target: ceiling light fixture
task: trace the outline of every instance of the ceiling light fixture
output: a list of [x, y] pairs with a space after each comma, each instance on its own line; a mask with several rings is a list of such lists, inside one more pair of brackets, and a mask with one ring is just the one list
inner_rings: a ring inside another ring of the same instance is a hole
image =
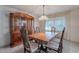
[[47, 20], [48, 18], [45, 14], [45, 5], [43, 5], [43, 15], [38, 19], [41, 20]]

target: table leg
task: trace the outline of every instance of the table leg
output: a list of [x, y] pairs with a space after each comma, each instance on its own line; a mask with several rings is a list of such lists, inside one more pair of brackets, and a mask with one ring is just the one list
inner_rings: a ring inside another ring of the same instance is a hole
[[42, 43], [40, 49], [40, 50], [45, 51], [43, 52], [47, 53], [47, 47], [45, 45], [44, 47]]

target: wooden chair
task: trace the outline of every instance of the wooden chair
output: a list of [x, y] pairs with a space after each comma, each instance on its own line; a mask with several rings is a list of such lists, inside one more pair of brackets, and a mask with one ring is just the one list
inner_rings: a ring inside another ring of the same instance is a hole
[[59, 53], [62, 53], [63, 43], [63, 39], [65, 28], [64, 28], [62, 32], [61, 38], [60, 39], [56, 39], [56, 38], [49, 42], [48, 41], [47, 48], [55, 51]]
[[30, 41], [29, 40], [28, 35], [28, 31], [26, 31], [23, 27], [21, 30], [21, 34], [23, 41], [24, 49], [24, 53], [29, 52], [27, 53], [32, 53], [37, 51], [38, 49], [38, 44], [34, 42]]
[[40, 28], [38, 27], [37, 26], [35, 32], [38, 33], [40, 32]]

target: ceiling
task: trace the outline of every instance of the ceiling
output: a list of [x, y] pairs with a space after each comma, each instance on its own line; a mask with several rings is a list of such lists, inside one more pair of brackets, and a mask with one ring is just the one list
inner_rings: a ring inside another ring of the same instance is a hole
[[[79, 5], [45, 5], [44, 10], [45, 8], [45, 15], [48, 15], [57, 13], [67, 11], [72, 10], [76, 8], [79, 8]], [[41, 5], [9, 5], [9, 7], [20, 9], [20, 10], [25, 11], [37, 17], [40, 17], [43, 13], [43, 6]]]

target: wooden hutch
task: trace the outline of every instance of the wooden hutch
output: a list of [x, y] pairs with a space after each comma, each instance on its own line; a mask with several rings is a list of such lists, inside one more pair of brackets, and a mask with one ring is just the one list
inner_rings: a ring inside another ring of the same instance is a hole
[[33, 17], [30, 15], [23, 13], [15, 12], [17, 13], [10, 13], [10, 28], [11, 42], [11, 47], [14, 47], [22, 43], [22, 37], [21, 39], [20, 29], [22, 25], [23, 22], [26, 23], [26, 29], [27, 29], [29, 34], [31, 34], [33, 32], [34, 26], [34, 17]]

